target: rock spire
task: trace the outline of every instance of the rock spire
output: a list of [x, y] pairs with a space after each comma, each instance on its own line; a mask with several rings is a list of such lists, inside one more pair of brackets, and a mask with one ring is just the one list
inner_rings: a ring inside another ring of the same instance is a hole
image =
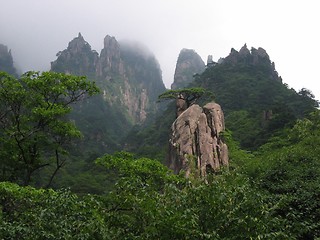
[[171, 135], [169, 143], [169, 159], [168, 163], [170, 168], [176, 173], [179, 173], [182, 169], [187, 177], [191, 174], [195, 173], [204, 178], [207, 176], [208, 172], [215, 172], [224, 166], [228, 166], [229, 163], [228, 150], [227, 146], [221, 137], [221, 133], [225, 130], [224, 119], [224, 115], [219, 104], [212, 102], [205, 105], [203, 108], [195, 104], [191, 106], [178, 117], [172, 125], [171, 130]]
[[187, 87], [194, 79], [193, 78], [194, 74], [198, 74], [202, 73], [205, 69], [205, 64], [201, 58], [194, 50], [190, 49], [182, 49], [179, 55], [176, 66], [174, 77], [174, 81], [170, 88], [174, 90]]

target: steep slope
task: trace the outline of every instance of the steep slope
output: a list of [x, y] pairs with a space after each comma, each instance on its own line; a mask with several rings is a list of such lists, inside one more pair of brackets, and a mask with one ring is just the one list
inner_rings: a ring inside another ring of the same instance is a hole
[[18, 75], [13, 63], [13, 59], [12, 57], [11, 50], [8, 50], [8, 47], [2, 44], [0, 44], [0, 71], [3, 71], [15, 76], [17, 76]]
[[133, 46], [121, 46], [115, 38], [107, 35], [104, 40], [104, 47], [101, 51], [100, 56], [96, 51], [92, 50], [90, 46], [79, 33], [78, 37], [73, 39], [69, 44], [67, 49], [57, 54], [58, 57], [56, 61], [52, 62], [51, 67], [52, 71], [63, 72], [79, 75], [85, 75], [94, 80], [101, 89], [103, 98], [107, 103], [115, 107], [122, 109], [124, 114], [132, 124], [137, 124], [144, 122], [150, 113], [151, 114], [157, 109], [155, 102], [157, 96], [166, 89], [162, 81], [161, 71], [158, 63], [152, 53], [138, 49]]
[[[259, 147], [271, 137], [276, 135], [278, 131], [293, 124], [297, 118], [302, 118], [315, 109], [317, 102], [312, 97], [311, 92], [306, 89], [297, 92], [293, 89], [289, 89], [287, 85], [283, 83], [275, 68], [275, 64], [270, 60], [269, 56], [265, 50], [261, 48], [256, 49], [252, 47], [251, 52], [245, 44], [239, 52], [233, 49], [229, 55], [217, 63], [208, 65], [205, 71], [201, 74], [196, 76], [195, 81], [189, 86], [198, 87], [202, 87], [213, 92], [216, 102], [220, 104], [225, 114], [226, 128], [232, 131], [233, 137], [240, 142], [241, 146], [246, 149], [253, 150]], [[139, 136], [146, 136], [148, 140], [143, 142], [139, 145], [135, 144], [133, 149], [141, 152], [142, 150], [155, 145], [160, 149], [167, 149], [169, 137], [169, 130], [174, 118], [175, 105], [171, 104], [165, 114], [158, 117], [153, 125], [135, 134]], [[155, 148], [153, 155], [157, 154]], [[202, 105], [206, 102], [198, 102]]]
[[201, 58], [194, 50], [188, 49], [182, 49], [179, 54], [178, 59], [176, 65], [174, 77], [174, 81], [171, 86], [171, 89], [177, 89], [186, 87], [194, 80], [193, 76], [195, 75], [193, 74], [201, 74], [205, 69], [205, 64]]
[[84, 40], [83, 36], [79, 33], [78, 37], [74, 38], [68, 45], [67, 49], [64, 50], [57, 53], [57, 60], [51, 63], [51, 70], [57, 72], [61, 72], [79, 75], [85, 75], [91, 77], [95, 76], [96, 69], [96, 65], [99, 59], [98, 53], [96, 51], [92, 50], [90, 45]]
[[[62, 178], [67, 184], [60, 181], [56, 181], [56, 186], [62, 186], [67, 185], [71, 186], [74, 191], [83, 191], [98, 192], [105, 191], [106, 187], [102, 187], [102, 182], [105, 182], [106, 173], [98, 169], [93, 162], [98, 157], [105, 153], [110, 153], [125, 148], [121, 140], [130, 132], [135, 125], [142, 125], [151, 120], [160, 108], [156, 102], [157, 96], [165, 90], [162, 79], [160, 67], [153, 54], [149, 51], [128, 43], [120, 43], [113, 37], [107, 35], [104, 39], [104, 45], [99, 55], [95, 50], [92, 50], [90, 44], [85, 41], [81, 34], [80, 34], [69, 43], [67, 48], [57, 54], [57, 59], [51, 63], [51, 70], [78, 75], [86, 75], [90, 80], [95, 81], [101, 91], [100, 95], [89, 99], [74, 107], [74, 110], [70, 117], [75, 120], [75, 122], [85, 137], [71, 150], [73, 158], [72, 164], [67, 166]], [[92, 175], [96, 175], [93, 179]]]
[[297, 93], [294, 89], [289, 89], [286, 84], [283, 84], [282, 80], [275, 69], [275, 64], [271, 62], [269, 56], [265, 50], [261, 48], [256, 49], [252, 48], [250, 52], [245, 44], [239, 52], [233, 49], [229, 55], [218, 64], [212, 67], [208, 67], [206, 71], [198, 78], [195, 84], [205, 88], [213, 92], [217, 100], [224, 110], [226, 117], [226, 127], [232, 130], [236, 139], [240, 141], [242, 147], [254, 149], [262, 144], [278, 130], [290, 125], [297, 119], [305, 116], [312, 111], [317, 106], [317, 102], [311, 98], [308, 90], [303, 90]]

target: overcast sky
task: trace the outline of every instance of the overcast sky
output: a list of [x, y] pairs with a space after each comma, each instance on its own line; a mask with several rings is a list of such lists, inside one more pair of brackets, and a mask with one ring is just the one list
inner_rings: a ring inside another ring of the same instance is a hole
[[169, 88], [172, 82], [175, 66], [179, 52], [183, 48], [194, 49], [206, 61], [209, 54], [216, 60], [229, 54], [232, 47], [238, 50], [246, 43], [248, 47], [262, 47], [267, 51], [284, 83], [295, 89], [308, 88], [320, 99], [320, 87], [318, 69], [320, 65], [319, 58], [320, 54], [319, 45], [320, 2], [316, 0], [290, 1], [268, 0], [142, 0], [0, 0], [0, 43], [4, 44], [11, 48], [15, 62], [23, 71], [32, 70], [49, 70], [50, 62], [56, 59], [56, 53], [66, 48], [69, 42], [81, 32], [86, 41], [99, 53], [103, 45], [103, 39], [107, 34], [115, 37], [119, 40], [130, 39], [141, 42], [149, 48], [155, 55], [161, 65], [164, 83]]

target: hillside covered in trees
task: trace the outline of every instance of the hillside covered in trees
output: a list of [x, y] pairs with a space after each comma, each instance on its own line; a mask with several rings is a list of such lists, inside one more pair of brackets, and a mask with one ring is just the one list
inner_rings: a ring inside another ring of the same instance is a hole
[[[79, 34], [52, 64], [52, 71], [43, 73], [29, 72], [17, 78], [1, 71], [0, 83], [0, 239], [316, 239], [320, 237], [320, 158], [320, 114], [317, 103], [310, 90], [302, 89], [297, 92], [286, 85], [278, 74], [266, 51], [261, 48], [248, 50], [245, 46], [239, 51], [232, 49], [230, 55], [217, 63], [210, 63], [203, 73], [193, 74], [194, 81], [189, 84], [187, 89], [176, 89], [159, 95], [165, 91], [159, 72], [159, 67], [153, 56], [140, 54], [129, 46], [121, 48], [115, 39], [107, 36], [104, 41], [105, 46], [112, 46], [113, 52], [103, 50], [100, 55], [93, 51]], [[196, 168], [191, 170], [188, 179], [182, 172], [175, 174], [165, 165], [171, 124], [176, 120], [176, 102], [157, 103], [157, 97], [190, 92], [190, 88], [212, 93], [208, 99], [199, 95], [190, 105], [196, 103], [202, 106], [214, 98], [224, 112], [226, 129], [219, 135], [229, 148], [229, 166], [210, 172], [205, 179], [198, 176]], [[148, 82], [153, 75], [153, 83]]]

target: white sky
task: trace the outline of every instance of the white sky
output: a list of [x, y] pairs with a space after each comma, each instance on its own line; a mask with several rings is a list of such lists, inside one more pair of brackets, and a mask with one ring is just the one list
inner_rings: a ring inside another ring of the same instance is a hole
[[238, 51], [246, 42], [249, 48], [263, 47], [275, 63], [277, 71], [283, 77], [283, 82], [298, 90], [304, 87], [310, 89], [320, 100], [320, 87], [318, 71], [320, 51], [318, 45], [320, 41], [319, 25], [320, 21], [320, 1], [315, 0], [291, 1], [279, 0], [148, 0], [0, 0], [0, 43], [7, 45], [11, 49], [15, 61], [23, 71], [32, 70], [48, 70], [57, 52], [66, 48], [68, 43], [80, 32], [93, 48], [99, 52], [103, 46], [103, 39], [105, 35], [115, 36], [117, 40], [130, 39], [141, 42], [149, 48], [156, 56], [161, 66], [163, 74], [163, 79], [167, 87], [171, 85], [177, 58], [181, 48], [190, 48], [198, 52], [205, 62], [209, 54], [213, 55], [214, 60], [227, 56], [233, 46]]

